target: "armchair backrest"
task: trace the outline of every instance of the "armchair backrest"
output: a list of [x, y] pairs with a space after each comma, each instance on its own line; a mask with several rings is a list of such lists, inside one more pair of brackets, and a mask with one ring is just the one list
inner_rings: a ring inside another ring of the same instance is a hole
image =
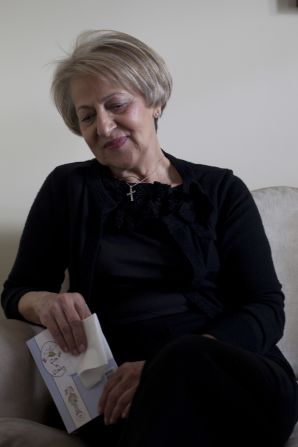
[[282, 284], [286, 299], [285, 303], [286, 323], [283, 339], [278, 343], [280, 348], [293, 367], [297, 378], [298, 378], [298, 188], [292, 187], [281, 186], [279, 187], [270, 187], [254, 190], [252, 193], [261, 215], [267, 236], [271, 245], [272, 255], [279, 280]]

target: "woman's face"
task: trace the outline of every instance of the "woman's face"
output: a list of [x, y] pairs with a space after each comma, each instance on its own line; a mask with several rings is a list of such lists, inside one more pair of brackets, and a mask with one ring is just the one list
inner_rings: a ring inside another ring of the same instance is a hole
[[71, 82], [71, 96], [77, 115], [82, 136], [98, 161], [102, 164], [110, 167], [115, 174], [127, 170], [132, 170], [144, 165], [151, 160], [155, 160], [156, 156], [160, 156], [160, 148], [157, 138], [154, 122], [154, 115], [161, 107], [147, 107], [143, 97], [136, 93], [117, 86], [104, 83], [94, 76], [75, 77]]

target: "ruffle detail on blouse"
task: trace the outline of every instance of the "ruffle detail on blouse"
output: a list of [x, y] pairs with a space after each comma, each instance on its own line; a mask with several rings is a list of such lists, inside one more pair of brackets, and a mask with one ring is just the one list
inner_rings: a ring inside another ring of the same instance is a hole
[[201, 231], [206, 232], [208, 225], [208, 221], [212, 208], [210, 200], [197, 183], [193, 182], [189, 188], [189, 192], [184, 191], [183, 185], [179, 185], [173, 188], [169, 185], [156, 182], [139, 184], [134, 187], [134, 201], [131, 201], [128, 194], [130, 189], [127, 183], [109, 176], [104, 176], [102, 180], [105, 188], [116, 204], [115, 208], [111, 212], [109, 218], [110, 224], [119, 229], [124, 228], [131, 230], [150, 225], [164, 217], [175, 216], [180, 220], [187, 223], [197, 231]]

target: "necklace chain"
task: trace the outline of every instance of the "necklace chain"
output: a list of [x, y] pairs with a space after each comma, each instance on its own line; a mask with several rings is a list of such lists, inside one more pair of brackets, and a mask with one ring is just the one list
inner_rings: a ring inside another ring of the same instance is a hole
[[158, 168], [159, 164], [163, 157], [161, 157], [158, 161], [156, 166], [153, 171], [152, 171], [145, 177], [139, 181], [132, 184], [127, 182], [125, 183], [129, 186], [130, 190], [126, 195], [130, 197], [130, 201], [132, 202], [134, 201], [134, 197], [133, 196], [136, 192], [134, 189], [136, 186], [144, 182], [154, 173], [155, 173]]

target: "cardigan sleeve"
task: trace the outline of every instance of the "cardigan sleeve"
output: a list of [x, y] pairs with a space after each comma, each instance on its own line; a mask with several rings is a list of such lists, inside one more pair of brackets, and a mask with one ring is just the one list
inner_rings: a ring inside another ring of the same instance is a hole
[[271, 251], [265, 232], [259, 212], [251, 194], [244, 183], [238, 178], [232, 175], [218, 191], [218, 198], [217, 243], [221, 266], [220, 280], [222, 287], [225, 312], [213, 322], [208, 331], [212, 335], [221, 340], [259, 353], [264, 353], [277, 343], [282, 336], [285, 322], [284, 307], [284, 296], [274, 268]]
[[17, 255], [12, 269], [4, 285], [1, 298], [3, 309], [8, 318], [24, 319], [18, 310], [18, 303], [21, 297], [26, 293], [30, 291], [45, 291], [58, 292], [63, 281], [66, 265], [66, 241], [65, 232], [67, 203], [62, 188], [59, 188], [56, 180], [57, 176], [55, 170], [47, 177], [34, 201], [26, 221], [21, 238]]

